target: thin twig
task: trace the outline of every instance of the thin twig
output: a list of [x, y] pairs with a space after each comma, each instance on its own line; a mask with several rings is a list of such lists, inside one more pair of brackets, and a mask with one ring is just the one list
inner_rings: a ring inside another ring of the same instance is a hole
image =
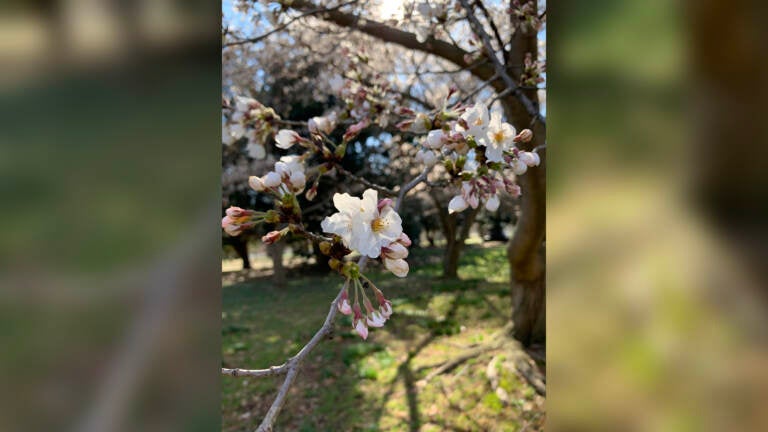
[[394, 191], [394, 190], [371, 182], [364, 178], [356, 175], [345, 169], [337, 164], [335, 167], [338, 172], [362, 184], [367, 187], [374, 189], [382, 193], [387, 195], [394, 196], [398, 193]]
[[287, 369], [287, 363], [277, 366], [273, 366], [267, 369], [242, 369], [236, 368], [232, 369], [224, 368], [221, 370], [223, 375], [228, 375], [234, 377], [248, 376], [253, 377], [261, 377], [277, 375], [285, 373]]
[[221, 44], [223, 48], [240, 45], [251, 43], [256, 43], [272, 35], [273, 34], [285, 29], [299, 19], [320, 13], [338, 9], [351, 4], [357, 3], [357, 0], [351, 0], [353, 1], [346, 2], [331, 8], [320, 8], [308, 11], [299, 15], [263, 34], [255, 37]]
[[474, 31], [482, 40], [487, 53], [497, 73], [502, 79], [511, 91], [521, 103], [531, 117], [538, 118], [542, 125], [546, 125], [545, 119], [541, 115], [538, 109], [530, 99], [522, 91], [512, 78], [506, 71], [504, 67], [499, 61], [494, 50], [489, 36], [475, 15], [472, 8], [467, 0], [458, 0], [467, 13], [467, 18]]
[[[294, 356], [288, 360], [285, 364], [276, 368], [286, 367], [287, 372], [286, 377], [277, 394], [269, 410], [257, 430], [257, 432], [271, 432], [275, 421], [284, 404], [288, 392], [296, 378], [303, 362], [312, 350], [331, 330], [333, 321], [338, 311], [337, 304], [348, 282], [345, 282], [345, 284], [331, 303], [329, 311], [323, 324], [308, 343]], [[395, 211], [399, 211], [404, 198], [408, 191], [412, 189], [426, 178], [429, 169], [426, 168], [415, 178], [401, 188], [398, 195], [398, 199], [395, 207]], [[362, 256], [358, 261], [358, 267], [362, 273], [368, 261], [368, 256]]]

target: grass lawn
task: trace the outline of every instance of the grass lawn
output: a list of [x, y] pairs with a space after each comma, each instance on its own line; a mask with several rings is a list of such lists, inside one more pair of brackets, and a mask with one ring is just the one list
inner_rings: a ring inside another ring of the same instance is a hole
[[[509, 273], [504, 246], [488, 247], [468, 246], [461, 261], [460, 280], [441, 280], [441, 250], [413, 250], [409, 260], [412, 271], [406, 279], [399, 279], [373, 265], [365, 272], [393, 302], [394, 314], [384, 328], [371, 330], [368, 340], [364, 341], [351, 331], [351, 318], [339, 315], [336, 320], [332, 339], [324, 341], [312, 352], [293, 388], [276, 425], [276, 431], [438, 431], [452, 430], [491, 431], [544, 430], [544, 401], [526, 382], [509, 368], [501, 367], [508, 355], [505, 348], [482, 354], [446, 372], [424, 380], [437, 366], [488, 340], [505, 325], [510, 314]], [[340, 277], [333, 275], [311, 276], [295, 273], [285, 288], [273, 288], [268, 277], [253, 279], [223, 288], [223, 367], [262, 368], [282, 363], [306, 343], [323, 322], [330, 303], [340, 287]], [[224, 431], [253, 431], [271, 404], [282, 377], [257, 378], [223, 377], [222, 414]], [[495, 375], [495, 390], [488, 375]]]

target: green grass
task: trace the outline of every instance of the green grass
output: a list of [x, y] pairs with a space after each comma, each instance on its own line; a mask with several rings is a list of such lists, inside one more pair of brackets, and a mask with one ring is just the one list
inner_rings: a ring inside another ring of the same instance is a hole
[[[510, 307], [508, 279], [509, 272], [504, 248], [470, 247], [465, 251], [457, 280], [441, 280], [441, 256], [438, 250], [414, 250], [409, 260], [412, 270], [408, 278], [399, 279], [373, 265], [366, 273], [393, 302], [395, 313], [383, 329], [372, 329], [367, 342], [352, 333], [350, 317], [341, 316], [336, 320], [332, 339], [322, 342], [312, 353], [305, 365], [278, 420], [275, 430], [290, 431], [518, 430], [528, 424], [528, 430], [542, 430], [544, 417], [543, 400], [514, 373], [502, 374], [501, 387], [513, 398], [507, 404], [496, 396], [486, 375], [487, 365], [496, 353], [482, 355], [424, 383], [419, 382], [439, 364], [488, 339], [507, 322]], [[307, 342], [323, 322], [330, 303], [341, 285], [337, 275], [295, 277], [283, 288], [273, 287], [268, 279], [257, 279], [225, 287], [223, 296], [223, 366], [228, 367], [261, 368], [284, 362]], [[254, 431], [270, 404], [281, 378], [254, 379], [223, 377], [223, 431]]]

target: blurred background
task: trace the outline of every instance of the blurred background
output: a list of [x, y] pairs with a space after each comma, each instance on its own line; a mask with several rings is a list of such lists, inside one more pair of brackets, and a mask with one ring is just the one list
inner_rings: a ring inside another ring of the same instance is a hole
[[125, 431], [218, 430], [220, 319], [218, 224], [220, 152], [215, 144], [220, 135], [219, 108], [220, 99], [219, 6], [213, 2], [71, 0], [67, 1], [3, 2], [0, 8], [0, 186], [3, 205], [0, 228], [0, 312], [2, 319], [0, 362], [0, 431], [60, 430]]
[[765, 9], [752, 2], [628, 0], [620, 1], [568, 1], [551, 5], [548, 40], [548, 114], [551, 127], [548, 136], [548, 372], [548, 430], [702, 431], [709, 430], [766, 430], [768, 423], [764, 408], [768, 398], [768, 352], [766, 348], [766, 193], [764, 104], [765, 84]]
[[[223, 266], [219, 222], [221, 202], [220, 3], [94, 1], [4, 2], [0, 16], [0, 153], [3, 206], [0, 245], [2, 329], [0, 430], [219, 430], [221, 350], [243, 353], [226, 339], [239, 329], [227, 326], [221, 303], [221, 272], [241, 265], [227, 246]], [[547, 430], [641, 430], [646, 431], [767, 430], [768, 367], [765, 343], [766, 262], [765, 95], [765, 9], [757, 2], [594, 0], [549, 4], [547, 102], [548, 134], [548, 275]], [[487, 274], [475, 250], [469, 248], [458, 275]], [[257, 249], [252, 256], [256, 271], [271, 264]], [[355, 363], [365, 354], [352, 349], [342, 356]], [[377, 369], [389, 361], [386, 354], [374, 355]], [[450, 303], [433, 305], [433, 312], [450, 311]], [[483, 285], [493, 295], [493, 279]], [[443, 271], [433, 266], [426, 278]], [[500, 406], [489, 397], [488, 410]], [[493, 249], [482, 260], [495, 260]]]

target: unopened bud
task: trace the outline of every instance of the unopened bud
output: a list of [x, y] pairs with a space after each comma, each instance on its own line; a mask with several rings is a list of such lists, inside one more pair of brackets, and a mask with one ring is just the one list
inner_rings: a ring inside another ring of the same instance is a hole
[[391, 207], [393, 203], [393, 200], [389, 198], [384, 198], [379, 201], [377, 206], [379, 211], [381, 212], [385, 207]]
[[263, 182], [260, 177], [254, 176], [250, 176], [248, 182], [250, 187], [255, 191], [260, 192], [264, 190], [265, 186]]
[[317, 195], [317, 191], [318, 187], [317, 184], [314, 184], [305, 194], [305, 198], [310, 201], [314, 200], [314, 197], [315, 199]]
[[516, 142], [521, 142], [526, 143], [530, 142], [533, 136], [533, 132], [529, 129], [524, 129], [514, 137], [513, 141]]
[[281, 231], [272, 231], [262, 237], [262, 242], [268, 245], [269, 245], [273, 244], [281, 239], [283, 235]]

